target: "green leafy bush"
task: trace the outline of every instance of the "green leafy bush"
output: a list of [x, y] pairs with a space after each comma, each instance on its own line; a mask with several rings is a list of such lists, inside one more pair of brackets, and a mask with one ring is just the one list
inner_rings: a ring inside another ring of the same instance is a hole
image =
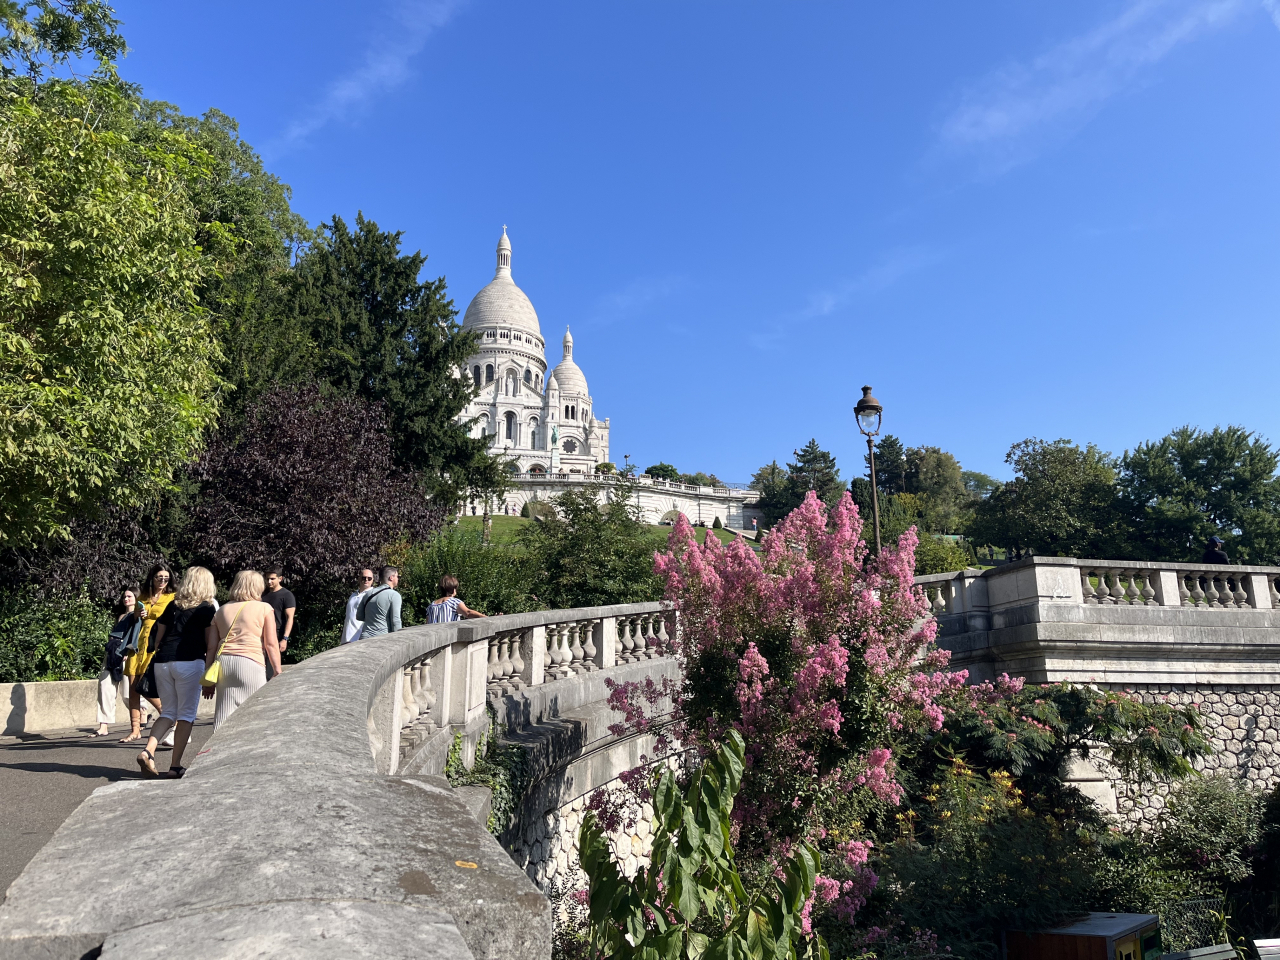
[[37, 599], [24, 590], [0, 594], [0, 683], [95, 678], [100, 670], [107, 638], [114, 619], [109, 612], [84, 594], [68, 599]]
[[491, 792], [491, 811], [486, 827], [491, 833], [499, 834], [512, 823], [528, 783], [525, 751], [518, 745], [500, 742], [500, 731], [490, 707], [490, 726], [477, 743], [474, 765], [469, 770], [464, 766], [462, 735], [459, 731], [455, 736], [445, 765], [445, 774], [452, 786], [479, 785], [488, 787]]
[[967, 550], [954, 540], [922, 533], [915, 554], [915, 575], [926, 575], [963, 570], [970, 565], [970, 556]]
[[403, 618], [406, 625], [425, 621], [427, 606], [439, 597], [438, 582], [442, 575], [451, 574], [459, 580], [458, 595], [472, 608], [490, 615], [526, 612], [539, 609], [543, 606], [533, 594], [533, 568], [528, 554], [519, 547], [496, 544], [484, 544], [479, 532], [467, 533], [455, 525], [447, 528], [424, 544], [402, 546], [390, 552], [390, 562], [400, 568], [400, 589], [404, 602]]
[[737, 731], [731, 731], [720, 748], [701, 763], [682, 794], [670, 769], [663, 772], [654, 794], [655, 825], [651, 867], [641, 867], [630, 881], [623, 876], [610, 845], [593, 813], [587, 816], [580, 831], [580, 860], [590, 880], [588, 900], [593, 956], [680, 960], [700, 958], [829, 958], [823, 939], [808, 932], [808, 906], [820, 866], [818, 852], [805, 842], [797, 843], [778, 869], [749, 891], [737, 868], [733, 851], [731, 812], [743, 772], [745, 745]]

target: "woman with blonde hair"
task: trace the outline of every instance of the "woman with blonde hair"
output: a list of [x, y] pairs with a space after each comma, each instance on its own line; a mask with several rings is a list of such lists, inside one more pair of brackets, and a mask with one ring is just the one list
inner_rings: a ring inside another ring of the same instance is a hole
[[142, 689], [152, 681], [154, 674], [147, 676], [152, 661], [154, 649], [150, 644], [150, 635], [156, 622], [174, 598], [176, 580], [168, 563], [160, 562], [151, 568], [142, 586], [142, 593], [136, 597], [141, 604], [141, 626], [136, 647], [125, 659], [123, 673], [127, 681], [127, 699], [132, 730], [120, 742], [133, 742], [141, 739], [142, 721], [141, 701], [144, 695], [159, 715], [162, 708], [156, 691]]
[[265, 587], [264, 575], [254, 570], [242, 570], [236, 575], [231, 588], [229, 601], [217, 611], [208, 640], [205, 658], [206, 669], [217, 660], [220, 669], [216, 687], [203, 687], [204, 698], [216, 696], [214, 726], [215, 732], [244, 701], [268, 681], [266, 666], [268, 660], [273, 668], [272, 678], [281, 674], [280, 654], [274, 611], [271, 605], [261, 600]]
[[154, 624], [152, 646], [154, 650], [155, 677], [162, 706], [160, 718], [154, 724], [145, 749], [138, 756], [137, 760], [145, 775], [159, 776], [153, 760], [159, 742], [173, 725], [177, 727], [168, 777], [179, 778], [186, 772], [181, 762], [195, 720], [200, 698], [201, 678], [205, 669], [205, 653], [215, 633], [212, 623], [216, 610], [213, 602], [217, 591], [213, 575], [206, 568], [194, 566], [187, 569], [172, 601]]

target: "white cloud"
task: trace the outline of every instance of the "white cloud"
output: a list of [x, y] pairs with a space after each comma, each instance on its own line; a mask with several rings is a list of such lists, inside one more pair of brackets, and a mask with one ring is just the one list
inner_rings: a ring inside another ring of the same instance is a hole
[[358, 63], [329, 82], [322, 97], [302, 116], [291, 122], [281, 135], [268, 144], [264, 152], [270, 155], [282, 153], [306, 140], [308, 136], [330, 123], [345, 119], [380, 95], [401, 85], [412, 75], [411, 62], [422, 50], [431, 36], [451, 18], [463, 0], [400, 0], [394, 7], [388, 23], [366, 47]]
[[607, 324], [633, 317], [641, 313], [653, 304], [673, 295], [686, 286], [684, 278], [674, 275], [655, 279], [644, 278], [633, 281], [621, 289], [600, 299], [593, 312], [592, 321]]
[[926, 247], [910, 247], [893, 250], [876, 263], [851, 279], [812, 294], [802, 308], [748, 335], [748, 342], [755, 348], [762, 351], [772, 351], [785, 339], [794, 337], [797, 325], [809, 325], [846, 308], [863, 298], [890, 288], [906, 277], [943, 260], [943, 254], [938, 250]]
[[[952, 151], [974, 154], [996, 169], [1006, 169], [1028, 159], [1046, 145], [1065, 138], [1093, 117], [1103, 105], [1176, 49], [1227, 25], [1243, 13], [1258, 9], [1255, 0], [1132, 0], [1119, 15], [1083, 34], [1059, 44], [1029, 62], [1011, 64], [997, 70], [962, 93], [958, 103], [942, 123], [939, 133], [941, 144]], [[1260, 0], [1266, 8], [1280, 25], [1280, 1]]]

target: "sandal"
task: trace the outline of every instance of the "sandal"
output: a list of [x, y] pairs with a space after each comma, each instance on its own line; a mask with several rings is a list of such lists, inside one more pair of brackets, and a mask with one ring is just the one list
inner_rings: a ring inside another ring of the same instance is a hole
[[152, 778], [160, 776], [154, 762], [154, 757], [148, 750], [144, 750], [137, 756], [137, 761], [144, 775]]
[[131, 733], [119, 741], [121, 743], [128, 743], [135, 742], [141, 739], [141, 731]]
[[179, 766], [177, 767], [172, 767], [161, 776], [162, 778], [169, 779], [181, 779], [184, 775], [187, 767]]

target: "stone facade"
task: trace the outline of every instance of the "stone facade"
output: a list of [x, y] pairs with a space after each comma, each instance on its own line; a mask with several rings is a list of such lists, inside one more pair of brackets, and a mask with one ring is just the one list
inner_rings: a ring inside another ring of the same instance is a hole
[[[1205, 774], [1230, 776], [1258, 789], [1272, 790], [1280, 780], [1280, 685], [1257, 686], [1174, 684], [1123, 688], [1139, 695], [1146, 703], [1163, 700], [1176, 705], [1199, 704], [1206, 735], [1212, 745], [1212, 753], [1195, 764]], [[1166, 784], [1149, 784], [1138, 787], [1113, 777], [1111, 783], [1119, 815], [1133, 823], [1152, 823], [1163, 809], [1169, 788]]]

